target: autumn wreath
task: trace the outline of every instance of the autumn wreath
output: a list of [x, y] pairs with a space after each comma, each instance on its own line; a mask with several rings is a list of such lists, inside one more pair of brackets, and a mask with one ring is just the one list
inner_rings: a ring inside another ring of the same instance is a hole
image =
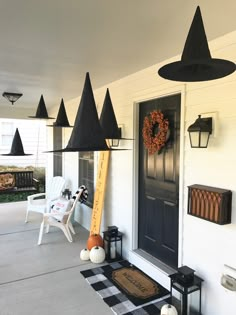
[[153, 110], [155, 111], [150, 112], [150, 114], [144, 118], [142, 133], [145, 147], [148, 149], [148, 153], [153, 154], [156, 152], [160, 153], [161, 149], [164, 147], [168, 137], [169, 131], [169, 123], [168, 119], [165, 119], [163, 114], [162, 112], [158, 110]]

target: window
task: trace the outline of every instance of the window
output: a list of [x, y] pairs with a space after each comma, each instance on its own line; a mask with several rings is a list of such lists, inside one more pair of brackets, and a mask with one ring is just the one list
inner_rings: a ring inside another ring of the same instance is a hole
[[1, 146], [9, 147], [11, 146], [14, 134], [14, 123], [10, 122], [2, 122], [1, 125]]
[[94, 189], [94, 153], [92, 152], [80, 152], [79, 155], [79, 185], [85, 185], [88, 189], [88, 201], [87, 199], [86, 205], [87, 205], [92, 208], [93, 207]]

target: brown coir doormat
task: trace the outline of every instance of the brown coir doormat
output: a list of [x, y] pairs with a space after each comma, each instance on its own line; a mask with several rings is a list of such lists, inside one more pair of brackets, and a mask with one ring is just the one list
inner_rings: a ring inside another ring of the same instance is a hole
[[159, 284], [133, 265], [128, 263], [128, 265], [118, 269], [114, 270], [109, 270], [103, 274], [123, 293], [128, 296], [129, 300], [131, 300], [136, 306], [141, 305], [160, 298], [164, 296], [168, 295], [169, 291]]
[[136, 314], [155, 315], [160, 314], [161, 307], [166, 303], [170, 303], [169, 299], [170, 295], [169, 291], [164, 288], [126, 260], [114, 262], [113, 263], [82, 271], [81, 273], [90, 285], [98, 294], [109, 307], [110, 307], [114, 314], [119, 315], [138, 315]]

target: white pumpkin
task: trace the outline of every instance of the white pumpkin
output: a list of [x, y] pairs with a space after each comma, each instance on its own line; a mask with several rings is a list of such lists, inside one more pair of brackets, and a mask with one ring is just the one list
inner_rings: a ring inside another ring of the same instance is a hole
[[173, 305], [168, 304], [164, 304], [166, 305], [162, 306], [161, 310], [161, 314], [159, 315], [178, 315], [178, 313], [176, 309]]
[[103, 248], [99, 246], [95, 246], [91, 249], [90, 254], [90, 258], [91, 262], [96, 263], [102, 263], [105, 259], [105, 252]]
[[89, 260], [90, 258], [90, 251], [86, 248], [84, 249], [82, 249], [80, 253], [80, 259], [83, 260]]

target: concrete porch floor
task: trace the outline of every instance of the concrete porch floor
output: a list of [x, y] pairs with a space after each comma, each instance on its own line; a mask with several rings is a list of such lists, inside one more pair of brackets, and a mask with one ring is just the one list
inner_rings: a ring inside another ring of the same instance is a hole
[[44, 235], [42, 245], [37, 245], [41, 215], [36, 213], [30, 213], [28, 224], [24, 223], [26, 202], [17, 202], [15, 203], [0, 203], [0, 315], [52, 315], [56, 314], [61, 315], [109, 315], [113, 313], [110, 309], [87, 283], [79, 271], [99, 266], [87, 261], [81, 261], [79, 256], [81, 249], [85, 248], [88, 236], [88, 231], [79, 225], [75, 225], [76, 234], [73, 238], [74, 242], [69, 244], [61, 230], [51, 227], [49, 233]]

